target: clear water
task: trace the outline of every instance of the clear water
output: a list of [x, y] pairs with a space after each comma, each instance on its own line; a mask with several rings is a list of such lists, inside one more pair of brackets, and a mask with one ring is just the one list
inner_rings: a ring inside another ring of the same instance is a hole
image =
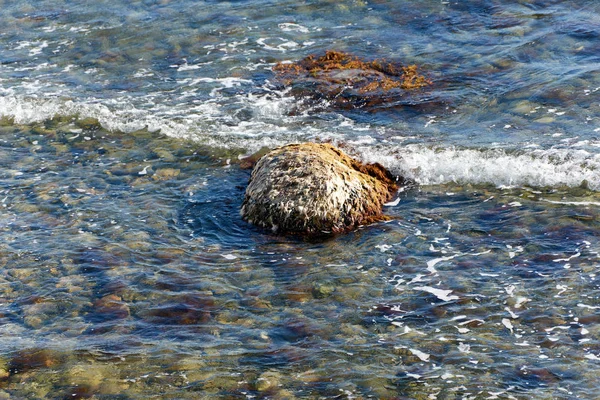
[[[600, 4], [590, 1], [270, 1], [35, 2], [5, 1], [0, 9], [0, 300], [0, 396], [14, 398], [518, 398], [594, 398], [600, 386], [599, 212], [600, 208]], [[238, 212], [250, 172], [239, 168], [238, 158], [261, 148], [306, 140], [332, 140], [366, 161], [377, 161], [419, 183], [386, 210], [394, 220], [316, 242], [269, 235], [242, 222]], [[337, 111], [293, 96], [273, 81], [272, 65], [331, 49], [421, 65], [435, 84], [429, 90], [374, 110]]]

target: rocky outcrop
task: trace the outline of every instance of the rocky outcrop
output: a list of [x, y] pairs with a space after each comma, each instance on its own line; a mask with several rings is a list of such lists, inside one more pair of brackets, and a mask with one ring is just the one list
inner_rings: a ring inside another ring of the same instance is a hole
[[405, 96], [407, 92], [430, 85], [430, 81], [420, 74], [416, 65], [403, 65], [382, 60], [366, 61], [347, 53], [336, 51], [328, 51], [323, 55], [318, 57], [311, 55], [299, 61], [278, 63], [273, 69], [276, 74], [276, 81], [292, 88], [292, 93], [302, 97], [307, 96], [319, 99], [326, 99], [331, 105], [343, 108], [352, 107], [371, 107], [387, 102], [397, 101]]
[[387, 219], [382, 213], [382, 205], [393, 196], [397, 189], [396, 179], [380, 164], [363, 164], [347, 155], [337, 148], [329, 144], [304, 143], [284, 146], [271, 151], [260, 159], [253, 170], [241, 210], [242, 217], [249, 222], [277, 233], [313, 234], [336, 233], [347, 231], [365, 224]]

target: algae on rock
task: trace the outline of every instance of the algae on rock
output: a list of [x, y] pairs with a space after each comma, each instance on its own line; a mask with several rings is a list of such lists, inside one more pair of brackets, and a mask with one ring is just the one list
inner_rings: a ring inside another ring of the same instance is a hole
[[417, 89], [430, 85], [431, 81], [419, 73], [417, 65], [404, 65], [383, 60], [366, 61], [347, 53], [336, 51], [328, 51], [320, 57], [310, 55], [301, 60], [294, 62], [280, 62], [274, 66], [273, 70], [276, 74], [276, 79], [286, 85], [291, 86], [295, 94], [303, 96], [322, 97], [326, 99], [333, 105], [342, 107], [351, 106], [368, 106], [380, 104], [392, 98], [403, 96], [406, 91]]

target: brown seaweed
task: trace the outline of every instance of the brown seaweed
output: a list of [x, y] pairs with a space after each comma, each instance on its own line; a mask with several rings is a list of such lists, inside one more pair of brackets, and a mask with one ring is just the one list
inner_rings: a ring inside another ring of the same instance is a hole
[[312, 54], [297, 62], [279, 62], [273, 69], [276, 73], [278, 78], [288, 85], [309, 82], [316, 83], [318, 87], [316, 90], [327, 97], [333, 98], [348, 90], [356, 91], [357, 96], [371, 96], [388, 92], [394, 90], [412, 90], [430, 85], [431, 81], [421, 74], [416, 64], [405, 66], [383, 60], [366, 61], [347, 53], [336, 51], [328, 51], [319, 58]]

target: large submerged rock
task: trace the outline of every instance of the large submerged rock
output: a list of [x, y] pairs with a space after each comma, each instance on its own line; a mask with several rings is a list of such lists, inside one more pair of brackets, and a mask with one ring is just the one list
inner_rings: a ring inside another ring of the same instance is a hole
[[349, 230], [365, 224], [387, 219], [382, 213], [382, 207], [397, 191], [397, 180], [380, 164], [363, 164], [329, 144], [305, 143], [284, 146], [271, 151], [260, 159], [253, 170], [241, 210], [242, 217], [249, 222], [278, 233], [312, 234], [337, 233]]

